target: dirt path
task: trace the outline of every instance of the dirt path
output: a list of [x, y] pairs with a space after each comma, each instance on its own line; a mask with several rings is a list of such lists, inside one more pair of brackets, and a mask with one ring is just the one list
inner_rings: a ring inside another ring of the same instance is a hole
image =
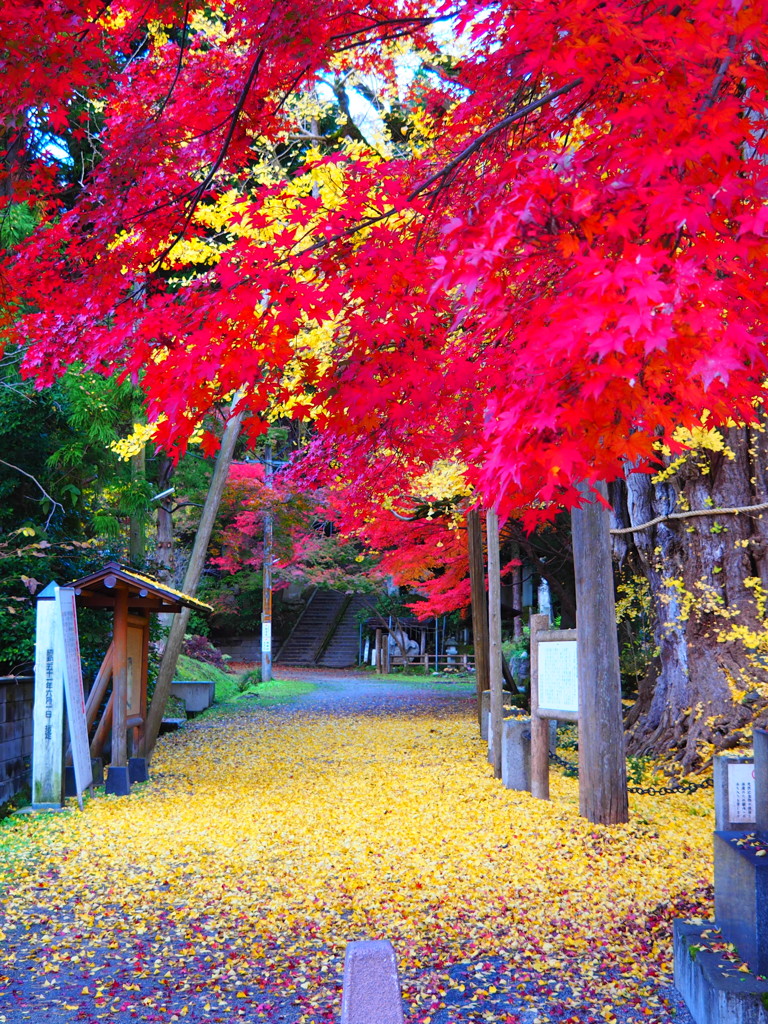
[[82, 813], [15, 821], [10, 828], [14, 858], [6, 868], [0, 922], [0, 1022], [151, 1022], [321, 1024], [337, 1019], [344, 945], [351, 938], [390, 936], [398, 954], [412, 1024], [532, 1024], [536, 1021], [688, 1022], [668, 983], [670, 918], [707, 909], [708, 858], [697, 851], [710, 825], [703, 810], [678, 827], [690, 801], [644, 806], [641, 820], [622, 830], [596, 829], [577, 818], [575, 783], [555, 777], [552, 805], [504, 790], [491, 778], [473, 718], [472, 696], [449, 687], [394, 684], [338, 674], [313, 675], [317, 688], [287, 704], [260, 709], [257, 699], [243, 698], [241, 708], [200, 718], [177, 734], [164, 737], [153, 761], [151, 782], [125, 799], [96, 797]]

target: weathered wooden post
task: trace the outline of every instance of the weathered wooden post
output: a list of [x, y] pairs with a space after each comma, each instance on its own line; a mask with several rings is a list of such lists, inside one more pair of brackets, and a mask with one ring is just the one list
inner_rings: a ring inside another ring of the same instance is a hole
[[491, 764], [496, 778], [501, 778], [502, 765], [501, 760], [503, 684], [501, 638], [501, 606], [499, 532], [498, 516], [495, 509], [489, 509], [486, 514], [486, 525], [488, 556], [488, 616], [489, 632], [488, 663], [490, 687], [490, 724], [489, 735]]
[[[628, 804], [619, 661], [608, 509], [585, 485], [580, 485], [585, 502], [571, 512], [577, 607], [579, 697], [579, 774], [580, 814], [594, 823], [615, 824], [628, 821]], [[607, 488], [603, 482], [593, 486], [598, 495], [607, 500]]]
[[531, 701], [531, 795], [539, 799], [549, 800], [549, 722], [538, 715], [539, 635], [549, 629], [550, 622], [549, 615], [532, 615], [530, 621]]
[[473, 509], [467, 515], [468, 549], [474, 648], [478, 722], [481, 716], [481, 693], [490, 687], [488, 655], [488, 609], [485, 590], [485, 576], [482, 531], [479, 510]]
[[[261, 632], [261, 682], [269, 682], [272, 678], [272, 572], [273, 550], [273, 520], [271, 509], [264, 514], [263, 533], [263, 565], [262, 569], [263, 589]], [[268, 495], [271, 495], [273, 480], [272, 445], [267, 445], [265, 450], [264, 471], [264, 480]]]
[[118, 585], [115, 590], [113, 649], [113, 690], [111, 756], [104, 792], [117, 795], [126, 795], [130, 790], [127, 754], [127, 724], [126, 720], [128, 699], [128, 588], [124, 585]]

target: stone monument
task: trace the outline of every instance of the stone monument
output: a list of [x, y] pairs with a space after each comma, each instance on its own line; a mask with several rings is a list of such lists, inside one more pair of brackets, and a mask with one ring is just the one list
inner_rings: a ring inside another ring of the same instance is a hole
[[[768, 731], [756, 728], [753, 735], [754, 755], [754, 788], [749, 787], [749, 771], [743, 769], [732, 774], [730, 787], [725, 774], [730, 766], [748, 764], [748, 760], [733, 758], [720, 762], [715, 781], [718, 825], [727, 824], [727, 829], [717, 828], [714, 836], [715, 923], [702, 925], [678, 921], [674, 922], [675, 944], [675, 982], [697, 1024], [768, 1024]], [[722, 955], [722, 943], [733, 944], [738, 959], [735, 963]], [[749, 966], [749, 973], [741, 970], [741, 962]], [[748, 820], [754, 814], [754, 825]]]

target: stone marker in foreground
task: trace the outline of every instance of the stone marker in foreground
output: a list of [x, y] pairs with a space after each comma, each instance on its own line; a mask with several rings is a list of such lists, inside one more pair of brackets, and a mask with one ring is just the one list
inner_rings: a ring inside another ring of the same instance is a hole
[[[768, 976], [768, 731], [755, 729], [753, 734], [754, 754], [754, 827], [750, 830], [717, 830], [714, 838], [715, 922], [702, 925], [678, 921], [674, 922], [675, 938], [675, 983], [698, 1024], [768, 1024], [768, 983], [758, 981], [757, 975]], [[751, 973], [740, 972], [738, 963], [725, 962], [713, 946], [722, 935], [722, 941], [734, 944], [738, 956], [750, 969]], [[725, 816], [721, 795], [720, 819]], [[743, 805], [736, 817], [745, 816]], [[736, 782], [745, 782], [737, 775]]]
[[713, 778], [715, 797], [715, 831], [754, 831], [756, 827], [755, 786], [755, 772], [754, 757], [730, 753], [717, 755], [713, 760]]
[[345, 956], [341, 1017], [341, 1024], [404, 1024], [402, 1001], [396, 959], [393, 947], [389, 940], [362, 940], [348, 943]]
[[755, 828], [747, 833], [736, 831], [716, 831], [714, 838], [715, 920], [726, 942], [735, 943], [738, 953], [755, 974], [768, 975], [768, 830], [768, 814], [764, 805], [768, 799], [768, 731], [755, 729], [753, 735], [755, 758]]

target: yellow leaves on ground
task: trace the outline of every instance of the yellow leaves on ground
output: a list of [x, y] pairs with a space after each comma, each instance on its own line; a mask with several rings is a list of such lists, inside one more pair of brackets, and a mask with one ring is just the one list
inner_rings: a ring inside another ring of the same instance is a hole
[[[329, 1021], [338, 1010], [340, 958], [347, 940], [388, 936], [395, 944], [413, 1020], [449, 1021], [451, 996], [471, 1002], [483, 1020], [517, 1020], [495, 1008], [501, 992], [543, 1015], [554, 1003], [564, 1009], [554, 1019], [568, 1020], [572, 1009], [591, 1005], [609, 1021], [615, 1008], [643, 997], [643, 1020], [668, 1020], [656, 1000], [653, 978], [669, 984], [671, 919], [700, 901], [711, 874], [711, 791], [691, 796], [636, 798], [632, 824], [613, 828], [593, 826], [577, 816], [577, 782], [554, 775], [550, 804], [503, 788], [491, 775], [470, 716], [310, 717], [244, 712], [198, 722], [161, 743], [152, 765], [153, 781], [126, 799], [98, 797], [81, 814], [13, 824], [16, 838], [37, 843], [37, 859], [19, 861], [2, 898], [9, 941], [0, 948], [0, 977], [80, 959], [76, 991], [60, 997], [98, 1016], [125, 999], [171, 1013], [165, 993], [175, 986], [185, 1007], [197, 996], [213, 1010], [204, 1020], [227, 1020], [232, 1007], [248, 1004], [252, 1019], [272, 1019], [265, 998], [290, 998], [297, 1021]], [[109, 949], [131, 967], [125, 976], [98, 965]], [[479, 964], [461, 983], [448, 973], [454, 964]], [[491, 961], [502, 968], [482, 981]]]

